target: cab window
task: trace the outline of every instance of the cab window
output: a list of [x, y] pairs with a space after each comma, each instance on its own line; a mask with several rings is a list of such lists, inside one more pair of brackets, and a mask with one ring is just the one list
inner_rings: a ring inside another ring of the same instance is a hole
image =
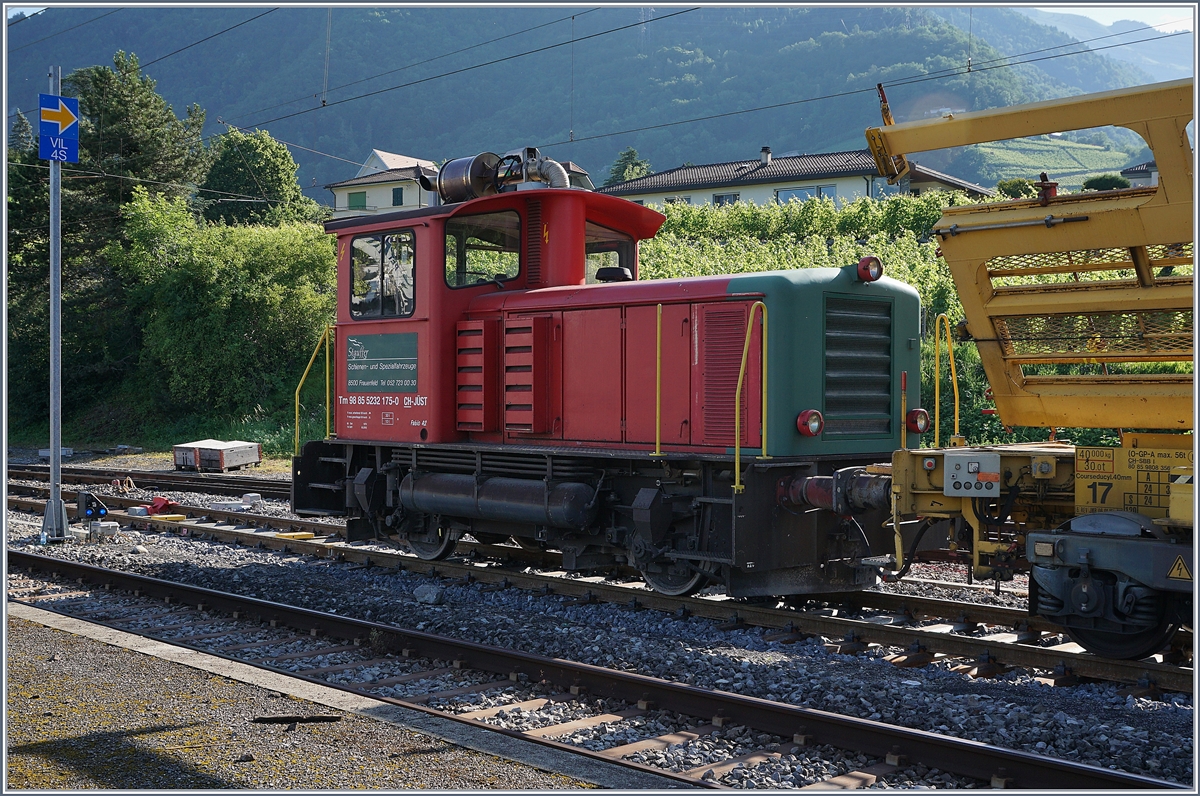
[[414, 234], [411, 229], [374, 235], [354, 237], [351, 246], [351, 317], [357, 319], [412, 316], [415, 308], [415, 267]]
[[448, 287], [457, 288], [513, 279], [519, 274], [521, 227], [519, 214], [511, 211], [452, 218], [445, 223], [445, 277]]
[[585, 236], [585, 284], [598, 284], [596, 277], [597, 270], [606, 267], [624, 267], [629, 269], [631, 275], [636, 276], [634, 268], [634, 246], [632, 237], [588, 221], [586, 225]]

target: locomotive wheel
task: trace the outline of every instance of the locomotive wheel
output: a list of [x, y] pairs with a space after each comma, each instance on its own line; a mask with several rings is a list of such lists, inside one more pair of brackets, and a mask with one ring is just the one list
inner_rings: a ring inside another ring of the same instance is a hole
[[472, 531], [471, 534], [479, 543], [487, 545], [500, 545], [509, 539], [508, 535], [501, 534], [477, 532]]
[[443, 560], [452, 554], [457, 543], [447, 529], [438, 526], [435, 533], [430, 535], [436, 538], [432, 540], [421, 540], [410, 538], [406, 540], [409, 547], [419, 558], [426, 560]]
[[643, 579], [650, 588], [659, 593], [669, 596], [686, 596], [696, 593], [707, 581], [707, 573], [688, 569], [681, 571], [671, 571], [642, 569], [640, 571]]
[[1162, 651], [1177, 631], [1178, 626], [1169, 622], [1164, 619], [1160, 625], [1138, 633], [1128, 634], [1115, 633], [1068, 627], [1066, 631], [1070, 638], [1093, 654], [1114, 659], [1137, 660]]

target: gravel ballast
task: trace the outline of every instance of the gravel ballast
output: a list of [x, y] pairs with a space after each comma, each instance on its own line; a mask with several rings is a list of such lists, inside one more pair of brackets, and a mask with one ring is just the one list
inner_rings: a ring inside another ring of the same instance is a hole
[[[920, 669], [898, 669], [882, 660], [883, 649], [858, 656], [831, 654], [815, 640], [793, 645], [763, 641], [763, 629], [718, 630], [715, 622], [603, 604], [567, 606], [560, 596], [539, 597], [519, 590], [485, 591], [479, 586], [442, 583], [444, 604], [419, 604], [412, 593], [433, 579], [409, 572], [325, 563], [317, 566], [298, 556], [162, 535], [124, 533], [115, 543], [37, 547], [35, 527], [9, 523], [9, 546], [135, 572], [420, 630], [836, 712], [1185, 783], [1193, 780], [1193, 706], [1191, 696], [1170, 693], [1166, 702], [1119, 697], [1116, 684], [1096, 683], [1066, 688], [1043, 686], [1019, 668], [994, 680], [971, 680], [940, 661]], [[799, 757], [794, 761], [745, 767], [734, 783], [741, 787], [794, 787], [816, 763]], [[945, 773], [915, 768], [880, 783], [878, 787], [963, 787]]]

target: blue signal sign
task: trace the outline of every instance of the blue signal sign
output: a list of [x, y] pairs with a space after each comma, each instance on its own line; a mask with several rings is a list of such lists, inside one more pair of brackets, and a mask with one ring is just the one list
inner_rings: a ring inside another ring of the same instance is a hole
[[39, 139], [39, 159], [51, 160], [70, 163], [79, 163], [79, 142], [77, 138], [65, 138], [58, 136], [51, 136], [41, 135]]
[[39, 158], [64, 162], [77, 163], [79, 159], [79, 104], [78, 99], [48, 94], [39, 94]]

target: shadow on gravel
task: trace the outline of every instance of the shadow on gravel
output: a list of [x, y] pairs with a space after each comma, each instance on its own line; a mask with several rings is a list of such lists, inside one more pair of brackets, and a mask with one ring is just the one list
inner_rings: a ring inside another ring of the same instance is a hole
[[[8, 752], [10, 786], [22, 767], [17, 761], [24, 755], [40, 757], [57, 765], [73, 769], [93, 787], [109, 789], [225, 789], [243, 787], [239, 784], [206, 774], [172, 756], [169, 752], [149, 750], [133, 741], [137, 736], [176, 731], [198, 725], [192, 724], [150, 726], [136, 731], [102, 732], [11, 747]], [[26, 783], [15, 787], [37, 787], [37, 783]]]

